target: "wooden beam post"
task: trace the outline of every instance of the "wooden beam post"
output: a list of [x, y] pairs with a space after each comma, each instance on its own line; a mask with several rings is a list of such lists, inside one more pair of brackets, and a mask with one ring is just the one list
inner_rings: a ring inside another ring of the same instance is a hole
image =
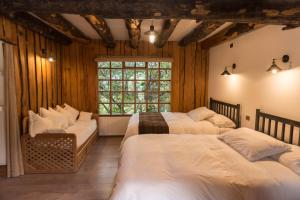
[[106, 47], [109, 48], [114, 48], [115, 46], [116, 45], [110, 30], [105, 20], [104, 19], [97, 16], [91, 15], [86, 15], [85, 18], [96, 31], [104, 42]]
[[79, 41], [79, 42], [83, 42], [85, 43], [89, 42], [89, 40], [83, 33], [67, 20], [62, 16], [59, 14], [51, 14], [39, 13], [35, 13], [33, 14], [40, 18], [46, 22], [52, 27], [59, 31], [67, 36]]
[[262, 27], [265, 26], [261, 24], [257, 24], [239, 23], [233, 23], [233, 24], [224, 29], [215, 35], [201, 42], [201, 44], [202, 48], [207, 49], [217, 45], [221, 43], [238, 37], [241, 35], [257, 29]]
[[193, 42], [196, 42], [206, 37], [222, 25], [223, 23], [218, 22], [214, 23], [209, 22], [205, 21], [201, 21], [203, 22], [197, 26], [192, 32], [188, 34], [183, 38], [181, 40], [178, 45], [185, 46]]
[[155, 44], [156, 47], [158, 48], [162, 48], [168, 40], [171, 35], [176, 27], [179, 21], [178, 19], [168, 19], [166, 20], [165, 20], [163, 25], [162, 30]]
[[12, 20], [16, 23], [32, 30], [39, 33], [44, 36], [50, 39], [65, 45], [68, 45], [72, 43], [72, 39], [66, 36], [55, 29], [49, 26], [49, 25], [30, 14], [25, 12], [18, 12], [16, 13], [5, 13], [4, 15]]
[[125, 23], [128, 33], [130, 41], [130, 47], [136, 49], [138, 46], [140, 41], [141, 35], [141, 26], [142, 20], [136, 19], [127, 19], [126, 18]]

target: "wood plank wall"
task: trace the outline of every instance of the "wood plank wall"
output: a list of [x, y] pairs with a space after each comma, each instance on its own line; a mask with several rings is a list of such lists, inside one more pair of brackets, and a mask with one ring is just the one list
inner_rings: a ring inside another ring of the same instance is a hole
[[169, 42], [162, 48], [156, 48], [148, 42], [142, 41], [137, 49], [131, 49], [126, 41], [116, 41], [116, 49], [107, 49], [100, 40], [94, 41], [89, 45], [85, 45], [74, 42], [72, 45], [63, 47], [63, 60], [62, 74], [63, 78], [62, 91], [63, 102], [67, 102], [81, 110], [97, 112], [98, 103], [97, 102], [97, 68], [94, 59], [99, 56], [143, 56], [166, 57], [173, 57], [172, 86], [172, 111], [188, 111], [196, 107], [207, 105], [208, 58], [208, 51], [201, 48], [201, 44], [197, 43], [193, 43], [185, 47], [181, 47], [175, 42]]
[[[28, 115], [28, 110], [32, 110], [38, 113], [38, 108], [43, 107], [55, 106], [62, 103], [61, 89], [62, 77], [61, 69], [62, 65], [61, 56], [63, 46], [50, 40], [41, 35], [21, 26], [17, 25], [6, 18], [0, 16], [0, 39], [7, 42], [14, 44], [14, 48], [16, 68], [16, 74], [17, 102], [18, 102], [17, 106], [20, 125], [22, 126], [22, 119]], [[49, 56], [51, 52], [56, 58], [56, 62], [51, 63], [46, 59], [41, 57], [41, 49], [45, 48]]]
[[[185, 47], [181, 47], [175, 42], [169, 42], [161, 49], [156, 48], [148, 42], [142, 41], [137, 49], [131, 49], [126, 41], [117, 41], [116, 49], [107, 49], [101, 41], [93, 41], [87, 45], [74, 42], [69, 46], [65, 46], [54, 42], [41, 35], [21, 26], [17, 25], [6, 18], [0, 16], [0, 39], [15, 44], [14, 48], [15, 52], [15, 61], [17, 65], [16, 74], [17, 97], [18, 103], [17, 107], [19, 113], [20, 125], [22, 125], [22, 119], [28, 115], [28, 109], [37, 112], [39, 107], [51, 107], [66, 102], [80, 110], [97, 112], [97, 73], [96, 64], [93, 60], [98, 56], [144, 56], [167, 57], [173, 57], [172, 86], [172, 111], [188, 111], [196, 107], [207, 105], [208, 63], [208, 50], [201, 49], [201, 43], [193, 43]], [[47, 49], [48, 54], [52, 53], [56, 59], [55, 63], [51, 63], [46, 59], [41, 57], [41, 49]]]

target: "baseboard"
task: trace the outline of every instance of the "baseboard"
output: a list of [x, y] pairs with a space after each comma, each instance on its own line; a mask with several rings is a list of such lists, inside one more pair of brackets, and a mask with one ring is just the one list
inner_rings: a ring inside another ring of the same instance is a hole
[[0, 177], [7, 177], [7, 166], [5, 165], [0, 165]]

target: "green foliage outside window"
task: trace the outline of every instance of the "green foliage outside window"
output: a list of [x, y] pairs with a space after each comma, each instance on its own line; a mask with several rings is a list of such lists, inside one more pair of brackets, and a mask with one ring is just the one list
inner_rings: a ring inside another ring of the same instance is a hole
[[172, 62], [98, 62], [99, 98], [98, 96], [99, 106], [99, 114], [104, 115], [129, 115], [138, 112], [165, 112], [170, 111], [171, 95], [171, 72]]

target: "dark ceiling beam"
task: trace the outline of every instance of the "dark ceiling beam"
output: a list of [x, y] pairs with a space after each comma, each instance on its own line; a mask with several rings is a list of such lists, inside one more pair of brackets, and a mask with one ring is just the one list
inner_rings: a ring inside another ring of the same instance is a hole
[[289, 30], [293, 29], [298, 28], [300, 27], [300, 25], [287, 25], [283, 27], [282, 30]]
[[96, 31], [101, 38], [104, 42], [105, 46], [108, 48], [114, 48], [115, 46], [116, 45], [112, 35], [110, 29], [107, 24], [105, 20], [102, 18], [97, 16], [91, 15], [85, 15], [84, 17]]
[[136, 19], [127, 19], [126, 18], [125, 23], [128, 33], [130, 41], [130, 47], [136, 49], [138, 46], [140, 41], [141, 35], [141, 26], [142, 20]]
[[168, 40], [171, 35], [175, 29], [177, 25], [180, 20], [174, 19], [169, 19], [165, 20], [163, 25], [162, 30], [155, 44], [156, 47], [158, 48], [162, 48]]
[[35, 15], [43, 20], [47, 23], [52, 27], [61, 32], [67, 36], [81, 42], [87, 43], [89, 40], [83, 33], [67, 20], [62, 16], [59, 14], [54, 14], [38, 13], [34, 13], [34, 15]]
[[226, 41], [231, 40], [240, 36], [244, 34], [248, 33], [264, 26], [265, 25], [259, 24], [239, 23], [233, 23], [233, 24], [229, 26], [213, 36], [201, 42], [201, 47], [207, 49], [222, 43]]
[[30, 14], [25, 12], [19, 12], [15, 13], [0, 13], [14, 21], [16, 23], [30, 29], [31, 30], [37, 32], [46, 37], [62, 44], [67, 45], [71, 44], [72, 43], [72, 39], [66, 36], [55, 29], [49, 26], [49, 25]]
[[194, 30], [182, 38], [179, 43], [180, 46], [185, 46], [193, 42], [196, 42], [200, 40], [205, 38], [206, 37], [222, 25], [224, 23], [217, 22], [213, 22], [213, 23], [205, 21], [201, 21], [203, 22], [197, 26]]
[[0, 0], [0, 9], [8, 11], [26, 11], [33, 12], [56, 13], [70, 13], [84, 15], [96, 15], [103, 18], [144, 19], [153, 19], [157, 18], [162, 19], [169, 19], [173, 18], [182, 19], [218, 20], [235, 22], [258, 23], [293, 24], [295, 25], [300, 24], [300, 1], [292, 0], [217, 0], [209, 0], [204, 1], [194, 0], [148, 0], [128, 1], [118, 0], [114, 1], [108, 0], [87, 0], [83, 1], [73, 0], [62, 0], [58, 1], [40, 0]]

